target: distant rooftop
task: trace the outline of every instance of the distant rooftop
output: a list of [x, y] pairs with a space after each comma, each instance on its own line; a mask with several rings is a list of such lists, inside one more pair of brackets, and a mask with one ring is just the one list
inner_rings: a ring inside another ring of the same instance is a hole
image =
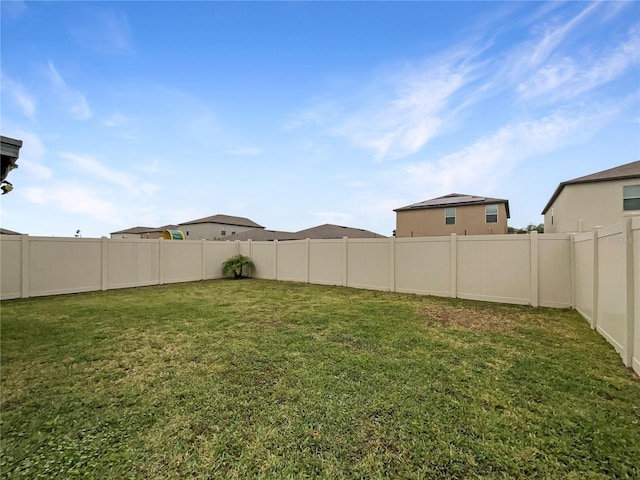
[[158, 232], [162, 232], [165, 230], [179, 229], [177, 225], [168, 225], [160, 227], [149, 227], [139, 226], [126, 229], [115, 232], [111, 232], [111, 235], [122, 234], [141, 234]]
[[385, 238], [384, 236], [367, 230], [330, 224], [325, 224], [294, 232], [289, 232], [266, 230], [261, 231], [257, 230], [244, 232], [227, 237], [226, 239], [231, 241], [238, 240], [270, 241], [275, 240], [297, 240], [309, 238], [312, 239], [340, 239], [344, 237], [353, 238]]
[[453, 193], [416, 203], [393, 210], [397, 212], [401, 211], [437, 208], [444, 208], [452, 206], [461, 206], [505, 203], [507, 218], [510, 218], [509, 204], [508, 200], [498, 198], [486, 197], [464, 194]]
[[211, 223], [227, 225], [231, 225], [251, 227], [258, 228], [265, 228], [258, 224], [247, 218], [220, 214], [217, 214], [212, 216], [202, 218], [181, 223], [180, 225], [202, 224]]

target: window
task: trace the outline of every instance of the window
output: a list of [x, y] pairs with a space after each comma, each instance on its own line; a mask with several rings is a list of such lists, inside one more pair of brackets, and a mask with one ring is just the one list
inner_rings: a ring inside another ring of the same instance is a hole
[[623, 211], [640, 210], [640, 185], [629, 185], [623, 187]]
[[487, 205], [485, 208], [486, 223], [497, 223], [498, 221], [498, 205]]
[[226, 236], [226, 230], [221, 230], [221, 236]]
[[455, 225], [456, 215], [456, 209], [454, 208], [446, 208], [445, 211], [445, 224], [448, 225]]

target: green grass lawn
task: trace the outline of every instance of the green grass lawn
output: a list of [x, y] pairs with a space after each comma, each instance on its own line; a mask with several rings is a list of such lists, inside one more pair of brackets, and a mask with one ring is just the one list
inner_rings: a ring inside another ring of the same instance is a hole
[[611, 346], [574, 311], [492, 304], [335, 287], [254, 280], [222, 280], [2, 302], [1, 309], [1, 474], [3, 478], [174, 478], [327, 478], [420, 478], [563, 478], [582, 479], [640, 478], [640, 381], [622, 362]]

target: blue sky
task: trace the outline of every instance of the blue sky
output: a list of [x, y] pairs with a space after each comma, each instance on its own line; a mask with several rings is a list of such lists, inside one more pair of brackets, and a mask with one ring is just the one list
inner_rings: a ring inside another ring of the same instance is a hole
[[40, 2], [2, 1], [1, 64], [1, 132], [24, 141], [17, 169], [8, 176], [15, 190], [1, 199], [1, 227], [33, 235], [72, 236], [78, 228], [85, 237], [99, 237], [128, 227], [172, 224], [220, 213], [248, 217], [269, 229], [294, 231], [329, 222], [390, 235], [395, 227], [395, 208], [453, 192], [510, 199], [511, 227], [542, 223], [541, 211], [559, 182], [640, 159], [640, 3], [636, 2], [229, 2]]

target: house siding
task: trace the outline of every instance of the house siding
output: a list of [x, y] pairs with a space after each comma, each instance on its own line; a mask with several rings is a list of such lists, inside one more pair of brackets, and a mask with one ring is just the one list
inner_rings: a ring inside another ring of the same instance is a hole
[[485, 214], [485, 204], [464, 206], [448, 205], [447, 208], [456, 207], [456, 218], [454, 226], [445, 224], [445, 207], [396, 211], [396, 237], [416, 237], [449, 235], [453, 233], [464, 235], [507, 234], [507, 220], [506, 207], [504, 203], [495, 203], [498, 207], [498, 223], [486, 223]]
[[591, 231], [594, 227], [611, 225], [619, 222], [627, 215], [640, 215], [640, 210], [630, 211], [623, 211], [623, 186], [640, 184], [640, 177], [632, 179], [615, 180], [581, 184], [565, 185], [560, 193], [551, 206], [547, 210], [544, 217], [545, 233], [575, 233], [585, 231]]

